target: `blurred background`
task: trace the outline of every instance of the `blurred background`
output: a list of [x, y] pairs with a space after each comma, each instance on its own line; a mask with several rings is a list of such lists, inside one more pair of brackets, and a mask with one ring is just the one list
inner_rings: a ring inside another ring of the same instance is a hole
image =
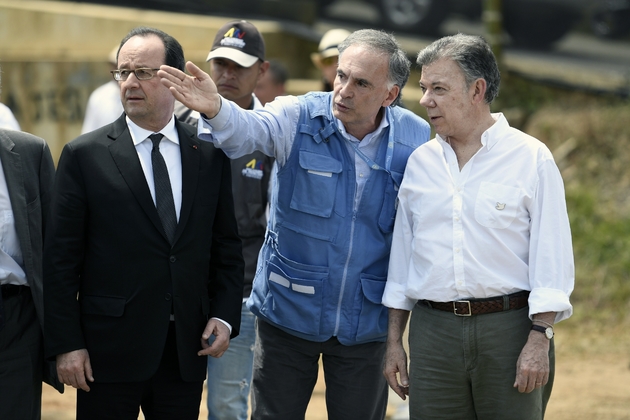
[[[19, 0], [0, 0], [0, 31], [1, 101], [12, 110], [22, 129], [47, 139], [56, 161], [63, 145], [80, 134], [89, 93], [111, 79], [108, 56], [130, 29], [142, 25], [157, 27], [179, 39], [187, 58], [207, 70], [205, 59], [217, 29], [227, 20], [237, 18], [252, 20], [266, 39], [268, 59], [275, 59], [288, 69], [287, 93], [299, 94], [322, 87], [319, 74], [310, 59], [323, 33], [332, 28], [348, 29], [378, 28], [393, 32], [413, 62], [418, 51], [438, 37], [459, 32], [483, 35], [492, 43], [502, 68], [502, 89], [493, 109], [504, 113], [512, 125], [544, 141], [552, 151], [564, 178], [576, 263], [576, 283], [573, 295], [574, 316], [556, 327], [557, 377], [547, 419], [630, 419], [630, 139], [630, 0], [221, 0], [142, 0], [87, 2]], [[72, 418], [64, 404], [73, 404], [73, 395], [63, 395], [69, 402], [61, 403], [56, 395], [44, 394], [44, 414], [48, 420]], [[421, 94], [418, 88], [419, 73], [415, 68], [403, 93], [405, 106], [423, 117], [425, 112], [418, 104]], [[325, 419], [322, 384], [318, 384], [309, 419]], [[390, 419], [404, 419], [405, 406], [392, 397]]]

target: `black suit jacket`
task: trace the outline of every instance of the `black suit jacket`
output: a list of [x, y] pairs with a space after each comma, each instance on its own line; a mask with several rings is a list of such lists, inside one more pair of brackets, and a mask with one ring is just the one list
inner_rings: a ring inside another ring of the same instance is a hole
[[[42, 259], [45, 225], [49, 207], [55, 170], [50, 151], [44, 140], [27, 133], [9, 130], [0, 129], [0, 159], [5, 177], [15, 221], [15, 226], [23, 257], [24, 269], [40, 324], [43, 326], [44, 318], [43, 283], [42, 274]], [[45, 362], [43, 379], [63, 393], [63, 385], [58, 381], [55, 366]]]
[[158, 368], [167, 333], [172, 307], [174, 311], [177, 346], [182, 377], [188, 382], [205, 379], [206, 358], [195, 355], [201, 348], [201, 335], [209, 317], [218, 317], [232, 324], [234, 338], [238, 333], [243, 283], [243, 261], [233, 208], [229, 159], [210, 144], [199, 141], [192, 126], [177, 122], [182, 160], [182, 201], [180, 217], [172, 248], [166, 237], [153, 201], [123, 114], [116, 122], [81, 136], [65, 146], [59, 162], [52, 203], [50, 227], [46, 241], [44, 257], [46, 319], [46, 356], [50, 357], [87, 347], [96, 381], [109, 382], [143, 381], [151, 377]]

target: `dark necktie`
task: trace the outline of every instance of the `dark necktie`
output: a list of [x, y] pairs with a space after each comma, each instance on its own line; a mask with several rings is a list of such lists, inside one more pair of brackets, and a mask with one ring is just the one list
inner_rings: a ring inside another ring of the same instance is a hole
[[173, 244], [174, 235], [177, 224], [176, 214], [173, 196], [167, 168], [165, 161], [159, 150], [159, 144], [164, 135], [158, 133], [149, 136], [153, 144], [151, 156], [155, 189], [156, 205], [158, 213], [169, 242]]

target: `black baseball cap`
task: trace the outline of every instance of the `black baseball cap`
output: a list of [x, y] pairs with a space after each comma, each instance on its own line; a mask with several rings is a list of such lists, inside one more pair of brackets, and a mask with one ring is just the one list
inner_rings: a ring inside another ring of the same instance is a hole
[[256, 61], [265, 59], [265, 46], [263, 38], [255, 26], [247, 21], [242, 20], [229, 22], [222, 26], [219, 30], [215, 38], [211, 49], [206, 61], [216, 58], [225, 58], [231, 60], [244, 67], [251, 67]]

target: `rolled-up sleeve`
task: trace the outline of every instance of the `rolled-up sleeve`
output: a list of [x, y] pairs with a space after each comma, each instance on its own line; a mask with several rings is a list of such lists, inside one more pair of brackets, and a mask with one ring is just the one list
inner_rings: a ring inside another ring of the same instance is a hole
[[551, 157], [540, 161], [538, 169], [539, 175], [539, 183], [536, 196], [533, 201], [530, 210], [531, 219], [529, 275], [531, 290], [529, 299], [530, 315], [546, 312], [557, 312], [556, 323], [571, 316], [572, 308], [569, 298], [574, 286], [575, 274], [571, 234], [565, 199], [564, 185], [558, 169]]

